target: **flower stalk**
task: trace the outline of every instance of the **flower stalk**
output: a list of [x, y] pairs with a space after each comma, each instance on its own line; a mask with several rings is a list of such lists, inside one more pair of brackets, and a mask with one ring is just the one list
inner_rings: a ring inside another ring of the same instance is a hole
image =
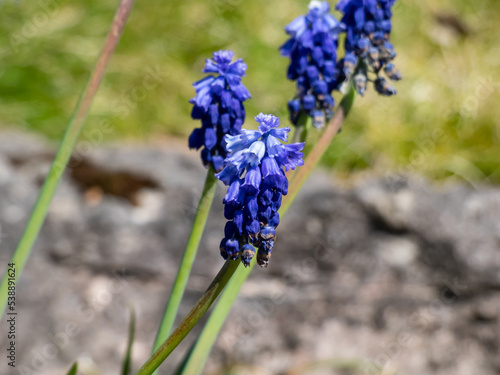
[[293, 201], [314, 168], [318, 163], [328, 148], [336, 134], [338, 133], [345, 119], [349, 113], [356, 97], [356, 91], [353, 85], [349, 83], [348, 91], [342, 100], [337, 111], [330, 122], [328, 123], [319, 140], [312, 149], [305, 159], [303, 166], [291, 176], [289, 193], [283, 200], [282, 209], [286, 211]]
[[186, 336], [205, 313], [224, 288], [240, 263], [229, 260], [227, 260], [208, 288], [190, 312], [168, 338], [139, 370], [135, 375], [149, 375], [153, 373]]
[[219, 300], [209, 318], [202, 332], [195, 343], [192, 349], [187, 353], [187, 357], [183, 364], [183, 369], [179, 371], [179, 375], [196, 375], [201, 373], [214, 343], [244, 282], [246, 281], [256, 263], [253, 259], [249, 267], [238, 266], [230, 281], [224, 290]]
[[305, 143], [308, 135], [309, 134], [309, 130], [312, 125], [312, 118], [305, 113], [302, 113], [295, 126], [295, 128], [293, 136], [293, 142], [300, 142]]
[[[32, 247], [36, 239], [47, 214], [50, 204], [66, 167], [90, 109], [93, 100], [98, 90], [107, 66], [122, 33], [135, 0], [121, 0], [119, 4], [103, 49], [91, 74], [89, 80], [80, 97], [75, 107], [74, 112], [59, 148], [43, 186], [21, 239], [9, 263], [14, 263], [16, 267], [16, 282], [19, 277], [31, 252]], [[6, 274], [3, 279], [0, 288], [0, 317], [2, 316], [8, 299], [8, 275]]]

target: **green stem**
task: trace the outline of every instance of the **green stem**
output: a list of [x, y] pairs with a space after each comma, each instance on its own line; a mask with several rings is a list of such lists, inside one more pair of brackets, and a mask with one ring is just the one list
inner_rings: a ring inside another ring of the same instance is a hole
[[207, 220], [214, 197], [216, 188], [216, 180], [213, 168], [209, 168], [200, 200], [198, 206], [187, 245], [168, 301], [166, 306], [164, 315], [154, 343], [153, 351], [154, 353], [168, 337], [170, 333], [176, 317], [186, 286], [199, 245]]
[[[191, 351], [181, 374], [188, 375], [195, 375], [200, 374], [203, 369], [205, 362], [223, 324], [239, 291], [249, 274], [255, 263], [254, 262], [248, 270], [241, 266], [237, 269], [220, 298], [199, 337]], [[281, 217], [283, 217], [296, 197], [298, 192], [314, 167], [315, 167], [330, 144], [333, 138], [337, 133], [353, 105], [356, 93], [351, 84], [349, 90], [342, 100], [337, 112], [327, 126], [320, 139], [306, 159], [304, 165], [294, 177], [289, 193], [283, 201], [282, 207], [280, 209]]]
[[300, 116], [295, 126], [295, 131], [293, 135], [292, 142], [292, 143], [301, 142], [305, 142], [307, 137], [308, 131], [312, 121], [310, 116], [303, 112]]
[[336, 134], [338, 133], [345, 119], [349, 113], [356, 97], [356, 91], [353, 85], [349, 84], [348, 92], [346, 93], [341, 102], [337, 111], [325, 129], [319, 140], [314, 146], [306, 158], [303, 166], [299, 168], [297, 172], [293, 174], [289, 185], [290, 187], [288, 195], [283, 198], [281, 209], [286, 211], [294, 200], [310, 174], [328, 148]]
[[294, 129], [294, 132], [292, 138], [292, 143], [296, 143], [299, 142], [302, 136], [302, 128], [295, 125], [293, 129]]
[[[92, 103], [103, 77], [107, 65], [112, 55], [123, 30], [131, 10], [134, 0], [121, 0], [115, 15], [103, 49], [92, 72], [88, 82], [77, 103], [72, 117], [51, 167], [19, 244], [10, 262], [15, 264], [17, 281], [24, 267], [45, 218], [56, 189], [66, 167]], [[0, 317], [2, 316], [6, 305], [8, 294], [8, 276], [6, 273], [0, 287]]]
[[193, 308], [180, 324], [144, 365], [139, 370], [135, 375], [148, 375], [152, 374], [178, 345], [191, 330], [194, 326], [205, 313], [224, 288], [228, 282], [238, 266], [241, 262], [237, 261], [227, 260], [204, 294]]
[[256, 263], [255, 258], [251, 262], [250, 267], [246, 268], [242, 265], [239, 266], [228, 284], [224, 290], [218, 302], [206, 323], [201, 334], [190, 352], [180, 375], [194, 375], [199, 374], [203, 371], [204, 366], [214, 342], [219, 333], [242, 286], [250, 274]]
[[309, 131], [312, 125], [312, 120], [311, 116], [306, 116], [306, 117], [303, 129], [301, 133], [301, 135], [298, 142], [302, 142], [304, 143], [306, 142]]

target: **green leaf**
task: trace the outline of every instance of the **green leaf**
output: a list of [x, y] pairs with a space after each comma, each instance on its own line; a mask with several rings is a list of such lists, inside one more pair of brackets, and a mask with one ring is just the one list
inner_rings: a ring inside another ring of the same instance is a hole
[[76, 375], [78, 370], [78, 364], [76, 363], [75, 362], [67, 374], [68, 375]]
[[135, 336], [136, 318], [135, 310], [132, 304], [129, 306], [130, 312], [130, 320], [128, 334], [128, 341], [125, 355], [122, 368], [122, 375], [129, 375], [131, 370], [131, 358], [132, 348]]
[[[43, 224], [51, 202], [61, 178], [70, 158], [88, 114], [93, 100], [96, 94], [114, 50], [122, 33], [132, 7], [134, 0], [121, 0], [112, 23], [105, 45], [90, 76], [86, 86], [83, 90], [79, 100], [76, 105], [74, 111], [49, 172], [47, 176], [27, 225], [20, 241], [10, 262], [16, 265], [15, 280], [17, 281], [31, 252], [32, 247]], [[9, 276], [7, 272], [0, 285], [0, 317], [2, 316], [8, 299], [8, 290]]]

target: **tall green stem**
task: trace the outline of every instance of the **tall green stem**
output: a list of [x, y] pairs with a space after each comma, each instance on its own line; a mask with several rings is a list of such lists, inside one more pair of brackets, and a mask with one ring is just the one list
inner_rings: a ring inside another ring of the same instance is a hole
[[[47, 177], [41, 190], [37, 201], [19, 244], [10, 262], [15, 264], [17, 281], [24, 267], [45, 218], [56, 189], [66, 167], [90, 108], [93, 100], [101, 82], [107, 65], [122, 33], [132, 7], [134, 0], [121, 0], [115, 15], [103, 49], [91, 74], [89, 80], [78, 101], [71, 119]], [[6, 273], [0, 287], [0, 318], [3, 313], [6, 305], [8, 294], [8, 276]]]
[[296, 125], [294, 126], [295, 130], [292, 140], [293, 143], [300, 142], [305, 142], [307, 138], [308, 132], [312, 124], [312, 120], [310, 116], [306, 113], [302, 113], [300, 116], [298, 121]]
[[287, 196], [283, 197], [283, 201], [281, 211], [288, 209], [310, 174], [328, 148], [336, 134], [338, 133], [345, 119], [349, 113], [356, 97], [356, 91], [351, 83], [347, 93], [342, 99], [338, 109], [334, 116], [328, 124], [320, 138], [307, 156], [303, 166], [298, 169], [296, 173], [293, 174], [289, 184], [290, 188]]
[[[189, 358], [185, 362], [181, 374], [188, 375], [197, 375], [201, 373], [203, 369], [211, 349], [224, 323], [234, 301], [241, 287], [247, 278], [255, 263], [254, 263], [246, 270], [242, 265], [237, 269], [220, 298], [208, 320], [203, 330], [192, 349], [188, 354]], [[282, 218], [296, 197], [298, 192], [303, 185], [310, 173], [317, 164], [337, 133], [353, 105], [356, 94], [354, 89], [351, 85], [348, 92], [342, 100], [337, 112], [327, 126], [320, 139], [306, 159], [304, 164], [294, 177], [290, 184], [289, 194], [285, 196], [280, 211]]]
[[227, 260], [204, 294], [190, 312], [168, 338], [139, 370], [135, 375], [148, 375], [152, 374], [178, 345], [191, 330], [194, 326], [205, 313], [224, 288], [232, 276], [240, 262]]
[[224, 290], [219, 300], [209, 318], [201, 334], [198, 338], [188, 356], [179, 375], [193, 375], [201, 373], [208, 357], [212, 346], [216, 339], [243, 284], [250, 274], [256, 263], [254, 258], [249, 268], [245, 268], [238, 260], [239, 265], [230, 281]]
[[154, 343], [153, 351], [154, 353], [168, 337], [170, 333], [176, 317], [186, 286], [199, 245], [214, 197], [216, 188], [216, 180], [213, 169], [209, 168], [200, 200], [198, 206], [187, 245], [168, 301], [166, 306], [164, 315]]

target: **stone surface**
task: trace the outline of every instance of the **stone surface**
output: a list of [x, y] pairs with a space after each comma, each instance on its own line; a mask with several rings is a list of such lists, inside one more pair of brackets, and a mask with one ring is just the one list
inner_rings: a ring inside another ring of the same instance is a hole
[[[297, 374], [299, 367], [315, 361], [325, 361], [324, 374], [377, 374], [376, 365], [385, 365], [386, 372], [411, 375], [451, 373], [491, 375], [500, 374], [500, 188], [491, 186], [433, 186], [417, 178], [399, 180], [369, 177], [346, 189], [327, 173], [315, 172], [279, 227], [274, 254], [269, 269], [256, 269], [242, 289], [210, 357], [206, 373], [222, 373], [221, 368], [230, 367], [236, 374]], [[184, 145], [167, 144], [161, 147], [115, 146], [94, 149], [85, 159], [74, 159], [57, 192], [46, 221], [18, 286], [18, 368], [10, 373], [1, 358], [1, 374], [62, 374], [77, 358], [87, 375], [97, 366], [103, 374], [118, 374], [125, 346], [128, 316], [127, 303], [132, 302], [137, 310], [137, 336], [133, 354], [134, 368], [138, 368], [146, 359], [187, 238], [205, 174], [196, 154], [184, 151]], [[53, 155], [50, 147], [34, 137], [6, 132], [0, 138], [0, 222], [2, 230], [0, 263], [5, 266], [19, 239]], [[185, 315], [223, 264], [217, 250], [224, 224], [221, 201], [225, 189], [220, 185], [180, 313]], [[197, 327], [165, 364], [162, 373], [170, 374], [201, 327]], [[4, 318], [0, 325], [0, 346], [5, 349], [7, 325]], [[358, 366], [358, 372], [345, 370], [334, 372], [329, 368], [344, 368]]]

